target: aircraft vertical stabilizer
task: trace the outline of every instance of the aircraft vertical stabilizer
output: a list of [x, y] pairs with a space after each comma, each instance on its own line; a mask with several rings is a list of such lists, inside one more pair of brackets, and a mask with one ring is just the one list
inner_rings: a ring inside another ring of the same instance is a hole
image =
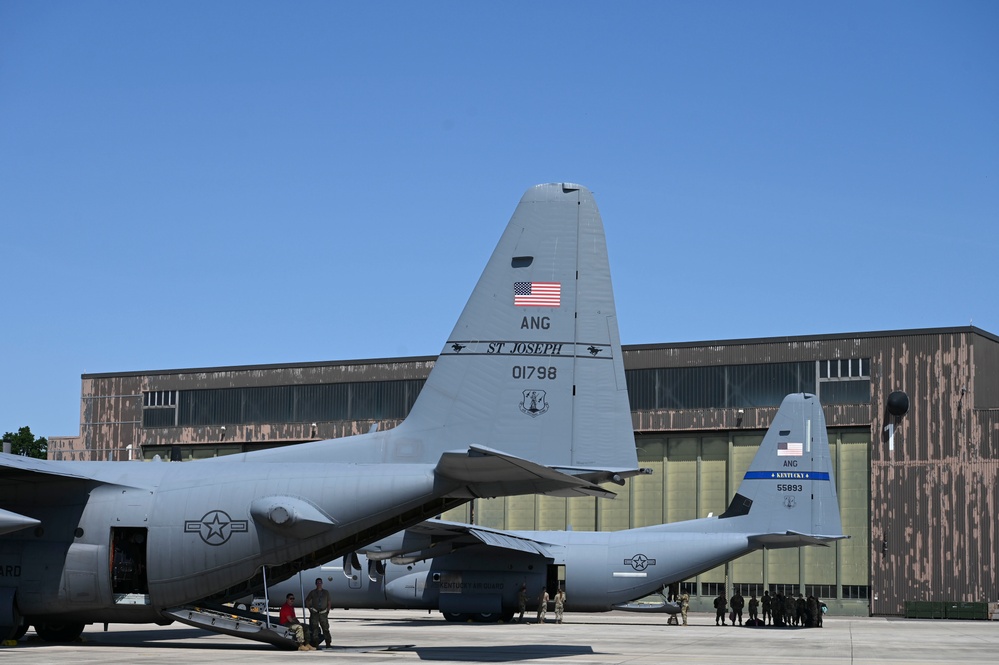
[[260, 461], [434, 464], [436, 477], [452, 485], [451, 497], [497, 496], [530, 493], [609, 496], [598, 483], [617, 482], [645, 471], [638, 466], [603, 224], [591, 191], [577, 184], [556, 183], [535, 186], [525, 192], [405, 421], [393, 429], [305, 444], [292, 449], [254, 451], [226, 461]]
[[462, 450], [472, 444], [523, 457], [537, 463], [565, 467], [637, 467], [637, 460], [603, 226], [592, 192], [578, 185], [559, 183], [534, 186], [522, 198], [450, 336], [408, 419], [398, 429], [403, 436], [421, 438], [439, 451]]
[[[728, 509], [720, 518], [739, 518], [737, 529], [741, 532], [761, 534], [755, 540], [769, 547], [798, 545], [799, 536], [808, 536], [820, 541], [843, 538], [825, 421], [821, 405], [815, 395], [798, 393], [785, 397], [756, 455]], [[788, 538], [767, 538], [762, 534], [784, 535]]]

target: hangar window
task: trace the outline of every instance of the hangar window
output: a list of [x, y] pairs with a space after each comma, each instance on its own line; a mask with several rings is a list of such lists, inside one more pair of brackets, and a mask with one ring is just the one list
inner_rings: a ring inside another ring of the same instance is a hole
[[743, 407], [778, 406], [787, 394], [795, 392], [815, 392], [815, 378], [816, 364], [812, 362], [779, 363], [626, 370], [629, 397], [632, 411], [659, 409], [697, 409]]
[[176, 406], [177, 391], [149, 391], [143, 393], [144, 404], [144, 408], [168, 408]]
[[718, 583], [714, 582], [705, 582], [701, 584], [701, 596], [717, 596], [726, 592], [725, 583], [723, 582]]
[[805, 584], [805, 596], [814, 596], [819, 599], [826, 598], [836, 598], [836, 585], [832, 584]]
[[869, 403], [871, 399], [870, 370], [870, 358], [848, 358], [817, 361], [818, 384], [816, 393], [823, 404], [856, 404]]
[[818, 368], [818, 373], [820, 380], [829, 379], [829, 380], [859, 378], [870, 378], [870, 358], [853, 358], [846, 359], [821, 360], [817, 362]]
[[771, 596], [775, 596], [779, 593], [785, 596], [790, 596], [792, 597], [797, 595], [799, 591], [799, 585], [796, 583], [785, 583], [783, 584], [770, 584], [769, 588]]
[[843, 591], [843, 599], [863, 599], [865, 600], [869, 598], [869, 587], [861, 585], [843, 585], [842, 589]]
[[177, 403], [178, 391], [148, 391], [143, 393], [143, 427], [171, 427], [176, 425], [177, 413], [176, 407]]
[[320, 384], [148, 392], [144, 394], [143, 427], [297, 423], [317, 421], [402, 419], [408, 414], [424, 384], [424, 380], [403, 380]]
[[870, 402], [870, 358], [851, 358], [819, 361], [625, 370], [632, 411], [664, 409], [704, 409], [779, 406], [785, 395], [796, 392], [816, 393], [823, 404], [861, 404]]

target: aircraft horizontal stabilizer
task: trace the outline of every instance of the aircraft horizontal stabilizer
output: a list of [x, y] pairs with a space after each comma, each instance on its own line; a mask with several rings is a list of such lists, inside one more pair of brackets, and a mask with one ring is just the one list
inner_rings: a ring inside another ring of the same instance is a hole
[[527, 494], [542, 494], [554, 496], [594, 496], [612, 499], [616, 494], [579, 477], [560, 472], [551, 468], [483, 447], [471, 446], [467, 453], [443, 453], [434, 472], [439, 476], [461, 484], [462, 488], [449, 494], [454, 497], [481, 498]]
[[5, 510], [0, 509], [0, 534], [8, 533], [29, 527], [39, 525], [40, 521], [20, 514]]
[[825, 546], [838, 540], [849, 539], [849, 535], [828, 535], [806, 534], [789, 531], [784, 533], [762, 534], [751, 536], [750, 541], [768, 549], [775, 549], [797, 547], [808, 545]]
[[623, 487], [626, 479], [640, 475], [652, 475], [653, 469], [645, 467], [634, 469], [595, 469], [580, 467], [566, 467], [552, 466], [553, 470], [598, 484], [610, 482]]

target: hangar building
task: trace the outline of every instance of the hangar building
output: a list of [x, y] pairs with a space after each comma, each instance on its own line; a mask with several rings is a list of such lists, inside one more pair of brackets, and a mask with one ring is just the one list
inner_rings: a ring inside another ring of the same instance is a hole
[[[517, 497], [476, 501], [443, 517], [507, 529], [616, 530], [723, 513], [733, 495], [785, 393], [815, 392], [824, 404], [844, 530], [852, 537], [831, 547], [754, 553], [686, 581], [695, 609], [710, 607], [710, 598], [737, 585], [746, 596], [766, 590], [816, 595], [842, 614], [902, 615], [908, 601], [996, 601], [999, 591], [999, 337], [971, 326], [965, 327], [685, 343], [625, 346], [624, 359], [640, 463], [656, 472], [629, 480], [615, 501], [587, 498]], [[395, 426], [407, 415], [436, 357], [401, 358], [93, 374], [83, 374], [80, 436], [50, 438], [51, 459], [150, 459], [155, 456], [192, 459], [341, 436]], [[911, 403], [907, 414], [897, 417], [887, 412], [886, 400], [893, 391], [905, 391]]]

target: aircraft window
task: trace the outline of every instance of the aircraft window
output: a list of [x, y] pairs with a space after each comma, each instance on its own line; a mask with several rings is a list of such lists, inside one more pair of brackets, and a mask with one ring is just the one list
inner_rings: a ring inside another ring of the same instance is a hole
[[511, 264], [512, 268], [520, 268], [529, 267], [533, 261], [533, 257], [529, 256], [522, 256], [520, 257], [513, 257]]

